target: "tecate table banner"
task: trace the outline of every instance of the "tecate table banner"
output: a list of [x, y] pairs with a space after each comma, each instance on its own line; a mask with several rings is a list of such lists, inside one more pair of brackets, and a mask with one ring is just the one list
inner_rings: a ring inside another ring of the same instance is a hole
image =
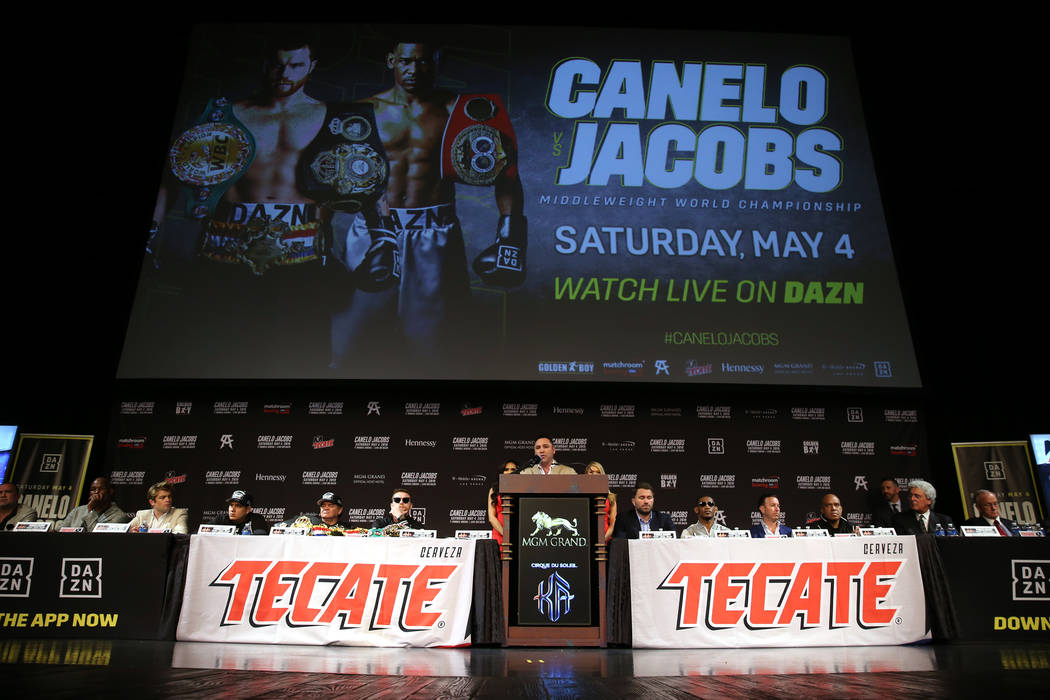
[[475, 543], [470, 540], [403, 540], [387, 538], [192, 537], [185, 597], [176, 637], [181, 641], [307, 644], [402, 647], [451, 646], [470, 644], [468, 629], [472, 589]]
[[634, 648], [849, 646], [911, 643], [926, 638], [924, 596], [914, 537], [752, 540], [704, 539], [629, 542]]

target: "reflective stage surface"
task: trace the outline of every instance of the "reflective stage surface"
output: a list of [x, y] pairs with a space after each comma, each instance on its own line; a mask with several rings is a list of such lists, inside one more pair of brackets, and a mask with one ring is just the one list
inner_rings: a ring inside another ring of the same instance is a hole
[[83, 640], [36, 640], [4, 639], [0, 641], [0, 672], [20, 690], [58, 698], [111, 697], [122, 690], [138, 697], [316, 697], [320, 696], [418, 698], [445, 697], [652, 697], [652, 692], [671, 697], [694, 697], [721, 694], [743, 697], [783, 693], [804, 697], [876, 697], [902, 693], [933, 697], [970, 697], [983, 694], [1034, 693], [1042, 697], [1050, 685], [1050, 645], [934, 644], [909, 647], [853, 647], [785, 649], [651, 650], [611, 649], [409, 649]]

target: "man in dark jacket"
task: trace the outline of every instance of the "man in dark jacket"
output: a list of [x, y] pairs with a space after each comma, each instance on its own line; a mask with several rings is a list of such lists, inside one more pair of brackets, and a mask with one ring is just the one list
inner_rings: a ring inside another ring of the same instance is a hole
[[936, 499], [936, 490], [929, 482], [921, 480], [914, 480], [909, 483], [908, 496], [912, 511], [895, 515], [893, 519], [893, 526], [899, 535], [935, 534], [938, 524], [946, 532], [951, 522], [947, 516], [933, 512], [932, 508]]
[[997, 496], [989, 490], [983, 489], [977, 491], [975, 500], [980, 516], [966, 520], [963, 525], [978, 526], [994, 526], [1001, 536], [1011, 536], [1017, 528], [1016, 523], [1009, 519], [1001, 517]]
[[384, 528], [395, 524], [408, 529], [424, 529], [424, 525], [410, 515], [412, 508], [412, 501], [411, 494], [405, 489], [400, 487], [393, 491], [389, 511], [373, 523], [372, 528]]
[[652, 486], [645, 482], [640, 482], [636, 485], [631, 502], [634, 508], [628, 511], [619, 513], [616, 519], [612, 536], [630, 539], [639, 539], [640, 532], [647, 531], [675, 531], [676, 529], [669, 515], [654, 509], [654, 496]]

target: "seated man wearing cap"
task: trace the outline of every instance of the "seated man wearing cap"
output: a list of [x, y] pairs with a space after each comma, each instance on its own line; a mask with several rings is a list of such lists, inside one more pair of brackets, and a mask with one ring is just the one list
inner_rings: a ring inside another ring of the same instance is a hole
[[153, 530], [166, 530], [173, 533], [188, 534], [188, 511], [184, 508], [174, 508], [173, 503], [173, 490], [171, 485], [163, 481], [154, 484], [148, 489], [147, 500], [151, 508], [138, 511], [130, 524], [129, 530], [133, 532]]
[[348, 530], [353, 529], [351, 524], [340, 517], [343, 512], [343, 500], [333, 492], [329, 491], [322, 494], [316, 503], [319, 509], [318, 514], [302, 514], [286, 522], [290, 527], [304, 527], [311, 528], [314, 535], [328, 535], [341, 536]]
[[393, 492], [389, 510], [384, 516], [376, 519], [372, 525], [373, 528], [385, 528], [392, 525], [397, 525], [403, 528], [412, 529], [424, 529], [424, 525], [410, 516], [412, 501], [410, 493], [405, 489], [399, 487]]
[[261, 515], [252, 512], [253, 503], [251, 494], [243, 490], [236, 490], [226, 501], [228, 506], [226, 514], [218, 517], [212, 524], [221, 525], [234, 525], [240, 533], [254, 535], [269, 535], [270, 525]]

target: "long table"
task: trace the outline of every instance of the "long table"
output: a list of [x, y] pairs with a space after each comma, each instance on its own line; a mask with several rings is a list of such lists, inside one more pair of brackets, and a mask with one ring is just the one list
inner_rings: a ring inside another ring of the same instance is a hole
[[[0, 533], [0, 635], [10, 638], [174, 639], [183, 599], [189, 553], [204, 545], [229, 557], [239, 548], [287, 546], [291, 561], [306, 560], [305, 552], [325, 542], [352, 549], [359, 541], [336, 538], [289, 538], [193, 537], [167, 534], [128, 534]], [[1050, 628], [1050, 541], [1045, 538], [943, 538], [927, 537], [890, 539], [913, 540], [922, 580], [924, 628], [933, 639], [953, 640], [1047, 639]], [[468, 628], [472, 644], [501, 644], [505, 638], [502, 616], [499, 553], [494, 541], [476, 541]], [[630, 563], [632, 541], [614, 540], [609, 547], [608, 604], [609, 644], [630, 646], [634, 641]], [[723, 562], [748, 560], [784, 563], [791, 540], [760, 545], [760, 557], [744, 557], [757, 542], [726, 542], [733, 552], [717, 552], [697, 540], [634, 542], [635, 548], [656, 546], [675, 551], [678, 560]], [[209, 585], [218, 573], [190, 580], [220, 595], [219, 610], [226, 607], [225, 589]], [[250, 641], [268, 642], [266, 627], [255, 627], [246, 618], [242, 627]], [[677, 611], [680, 580], [650, 595], [673, 597], [672, 610]], [[447, 540], [405, 540], [401, 546], [435, 546]], [[844, 542], [863, 542], [866, 538], [827, 541], [830, 548], [839, 550]]]
[[957, 638], [967, 640], [1050, 640], [1050, 538], [935, 538], [936, 548], [950, 582], [951, 601], [958, 614]]
[[5, 636], [35, 638], [47, 637], [145, 639], [172, 639], [182, 599], [189, 536], [168, 534], [13, 533], [4, 531], [0, 536], [0, 630]]

